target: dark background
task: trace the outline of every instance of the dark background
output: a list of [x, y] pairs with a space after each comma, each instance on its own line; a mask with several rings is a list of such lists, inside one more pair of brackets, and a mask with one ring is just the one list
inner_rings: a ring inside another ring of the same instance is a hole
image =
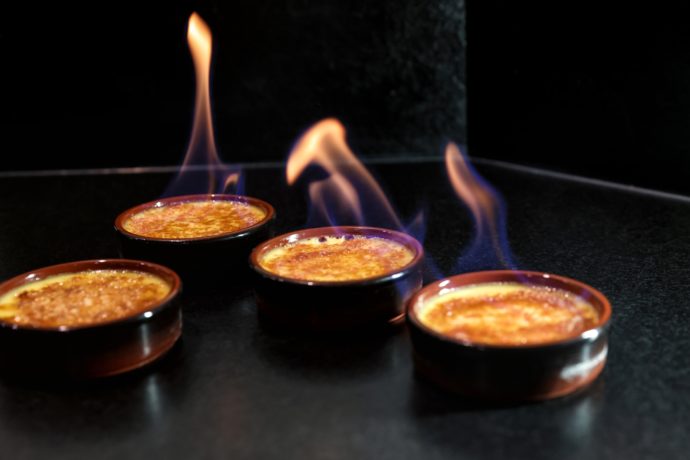
[[188, 16], [196, 9], [209, 24], [215, 37], [212, 93], [219, 150], [225, 162], [283, 160], [298, 135], [314, 122], [331, 115], [340, 118], [350, 129], [352, 143], [363, 154], [371, 156], [402, 155], [438, 155], [447, 136], [463, 141], [465, 137], [463, 3], [386, 0], [378, 2], [260, 0], [237, 2], [175, 2], [155, 8], [119, 2], [89, 10], [54, 5], [50, 11], [26, 7], [6, 18], [2, 34], [3, 76], [1, 133], [12, 148], [5, 150], [4, 168], [57, 168], [180, 164], [191, 126], [195, 80], [186, 38]]
[[195, 9], [209, 22], [214, 34], [213, 100], [219, 151], [225, 162], [283, 161], [297, 135], [320, 118], [336, 116], [346, 124], [354, 150], [364, 157], [439, 157], [446, 139], [468, 144], [471, 156], [497, 159], [683, 193], [690, 193], [690, 28], [686, 27], [689, 10], [685, 2], [648, 4], [645, 9], [622, 8], [586, 1], [569, 4], [491, 0], [447, 1], [386, 0], [373, 2], [282, 0], [241, 2], [173, 2], [156, 6], [122, 2], [100, 3], [87, 9], [55, 4], [47, 9], [33, 5], [4, 8], [0, 40], [2, 58], [0, 134], [2, 141], [2, 169], [9, 170], [158, 165], [176, 165], [182, 161], [191, 125], [195, 77], [185, 38], [187, 17]]
[[660, 189], [690, 193], [690, 29], [687, 25], [690, 18], [690, 3], [680, 1], [648, 2], [642, 7], [616, 2], [515, 2], [499, 0], [471, 0], [467, 9], [467, 90], [469, 141], [472, 155], [540, 165], [545, 167]]

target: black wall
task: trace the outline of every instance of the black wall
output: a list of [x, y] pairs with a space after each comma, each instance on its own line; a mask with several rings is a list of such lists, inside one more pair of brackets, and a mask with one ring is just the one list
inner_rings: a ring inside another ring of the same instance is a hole
[[575, 3], [496, 0], [468, 0], [465, 37], [465, 2], [446, 0], [318, 1], [306, 0], [223, 2], [206, 0], [144, 6], [132, 1], [100, 3], [90, 7], [17, 5], [3, 10], [0, 44], [3, 65], [0, 83], [1, 170], [179, 164], [184, 153], [192, 119], [194, 76], [185, 37], [188, 14], [197, 9], [209, 23], [214, 33], [213, 99], [219, 150], [225, 162], [283, 160], [299, 133], [322, 117], [334, 116], [344, 120], [356, 151], [365, 156], [439, 155], [446, 139], [469, 143], [470, 155], [499, 159], [690, 194], [690, 8], [688, 2], [672, 1], [638, 7], [586, 0]]
[[648, 3], [641, 7], [615, 2], [517, 2], [506, 0], [469, 0], [467, 10], [468, 141], [473, 155], [508, 160], [671, 191], [690, 193], [690, 10], [690, 3], [675, 1]]
[[327, 116], [337, 116], [348, 126], [352, 143], [361, 155], [438, 155], [446, 137], [465, 141], [464, 16], [463, 2], [398, 0], [366, 2], [288, 0], [284, 1], [260, 0], [239, 2], [173, 2], [154, 7], [132, 2], [113, 2], [81, 9], [60, 4], [47, 10], [29, 5], [5, 11], [0, 45], [5, 67], [2, 77], [0, 135], [4, 140], [1, 169], [59, 168], [179, 164], [184, 153], [192, 119], [194, 76], [186, 41], [187, 18], [196, 9], [211, 26], [214, 36], [213, 100], [219, 149], [225, 162], [283, 160], [297, 136], [311, 124]]

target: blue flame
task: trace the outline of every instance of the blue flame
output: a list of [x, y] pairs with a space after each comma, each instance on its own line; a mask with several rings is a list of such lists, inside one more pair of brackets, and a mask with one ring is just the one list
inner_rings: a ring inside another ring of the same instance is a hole
[[471, 244], [463, 250], [456, 264], [455, 272], [459, 273], [482, 270], [497, 269], [515, 269], [515, 265], [508, 241], [507, 233], [506, 208], [503, 198], [474, 168], [469, 161], [452, 142], [446, 149], [446, 165], [451, 181], [458, 195], [471, 213], [474, 223], [474, 230]]
[[216, 193], [243, 193], [240, 167], [223, 164], [220, 160], [216, 148], [210, 92], [211, 84], [211, 49], [212, 43], [211, 32], [207, 25], [197, 13], [193, 13], [189, 18], [188, 41], [195, 69], [196, 87], [194, 115], [193, 125], [184, 161], [177, 176], [167, 188], [163, 196]]
[[227, 193], [232, 194], [243, 194], [244, 190], [244, 177], [241, 167], [236, 165], [220, 164], [200, 164], [202, 165], [186, 166], [182, 167], [181, 170], [168, 186], [162, 196], [164, 197], [185, 195], [214, 193], [219, 194]]

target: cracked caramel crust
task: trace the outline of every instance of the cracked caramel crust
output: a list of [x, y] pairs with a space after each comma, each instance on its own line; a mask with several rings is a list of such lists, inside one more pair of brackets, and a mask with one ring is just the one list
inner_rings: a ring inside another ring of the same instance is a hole
[[193, 201], [170, 204], [158, 207], [153, 207], [132, 215], [122, 225], [125, 230], [131, 233], [145, 237], [171, 239], [178, 239], [208, 237], [237, 231], [251, 226], [266, 218], [266, 212], [260, 208], [244, 202], [220, 200], [207, 200], [205, 201]]
[[148, 273], [131, 270], [88, 270], [81, 272], [51, 276], [45, 279], [21, 286], [0, 297], [0, 320], [18, 325], [51, 328], [85, 326], [108, 322], [139, 314], [155, 306], [170, 293], [172, 287], [158, 276]]
[[414, 254], [405, 246], [397, 242], [384, 238], [349, 235], [343, 236], [328, 236], [307, 238], [269, 250], [261, 257], [260, 264], [267, 271], [289, 278], [307, 281], [343, 281], [358, 280], [386, 275], [404, 267], [413, 260]]
[[585, 300], [567, 291], [555, 288], [514, 283], [487, 283], [488, 289], [471, 291], [473, 286], [459, 288], [431, 300], [418, 314], [420, 321], [431, 329], [458, 340], [469, 343], [496, 345], [526, 345], [551, 343], [573, 338], [596, 326], [599, 320], [599, 314], [595, 307]]

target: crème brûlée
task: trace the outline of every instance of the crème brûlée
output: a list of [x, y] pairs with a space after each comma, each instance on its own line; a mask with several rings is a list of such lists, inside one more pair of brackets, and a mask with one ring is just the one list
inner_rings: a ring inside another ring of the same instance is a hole
[[267, 214], [264, 210], [251, 204], [240, 201], [226, 200], [205, 200], [201, 201], [188, 201], [157, 206], [146, 209], [131, 216], [123, 222], [122, 227], [128, 232], [145, 237], [165, 239], [183, 239], [209, 237], [238, 231], [252, 226], [263, 220]]
[[494, 282], [452, 288], [429, 299], [422, 305], [418, 305], [416, 312], [420, 322], [434, 331], [463, 342], [498, 346], [535, 345], [561, 341], [576, 337], [585, 331], [597, 326], [599, 319], [599, 313], [593, 305], [584, 299], [570, 292], [557, 288], [509, 282]]
[[413, 252], [402, 244], [386, 238], [357, 235], [331, 235], [327, 236], [305, 238], [269, 250], [263, 254], [259, 261], [260, 266], [270, 272], [288, 278], [309, 281], [352, 281], [384, 276], [402, 268], [409, 264], [414, 258]]
[[171, 285], [160, 277], [147, 272], [128, 270], [102, 269], [55, 275], [17, 287], [0, 296], [0, 321], [17, 325], [44, 328], [65, 328], [86, 326], [109, 322], [142, 313], [159, 304], [172, 290]]

